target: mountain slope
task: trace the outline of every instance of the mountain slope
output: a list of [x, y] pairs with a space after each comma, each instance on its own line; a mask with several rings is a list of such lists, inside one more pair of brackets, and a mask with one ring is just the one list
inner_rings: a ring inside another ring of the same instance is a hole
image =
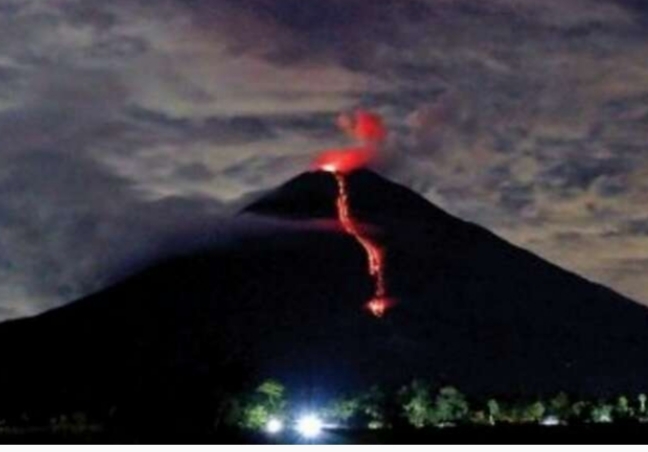
[[[272, 376], [284, 380], [290, 387], [313, 397], [313, 391], [336, 391], [375, 384], [399, 384], [417, 376], [453, 384], [470, 393], [544, 393], [562, 390], [589, 395], [644, 390], [648, 387], [648, 309], [603, 287], [584, 280], [508, 243], [482, 228], [453, 217], [409, 190], [366, 170], [348, 175], [351, 206], [355, 216], [377, 229], [386, 250], [388, 291], [399, 301], [383, 320], [371, 317], [362, 307], [372, 294], [372, 282], [366, 274], [366, 257], [357, 242], [334, 227], [279, 228], [263, 235], [247, 236], [232, 245], [165, 262], [104, 291], [34, 318], [0, 324], [0, 384], [14, 389], [4, 404], [5, 409], [64, 405], [127, 406], [129, 410], [203, 401], [208, 411], [205, 392], [215, 399], [249, 381]], [[304, 173], [248, 207], [242, 214], [292, 219], [335, 219], [336, 183], [329, 173]]]

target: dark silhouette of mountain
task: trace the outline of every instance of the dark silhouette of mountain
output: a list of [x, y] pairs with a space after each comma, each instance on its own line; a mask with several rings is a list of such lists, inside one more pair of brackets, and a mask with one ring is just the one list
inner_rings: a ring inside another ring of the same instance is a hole
[[[359, 170], [347, 177], [350, 181], [353, 214], [361, 220], [383, 226], [385, 221], [396, 222], [407, 220], [415, 224], [423, 224], [428, 223], [426, 227], [433, 226], [429, 223], [454, 221], [454, 218], [407, 188], [392, 182], [368, 170]], [[298, 219], [309, 219], [320, 218], [337, 219], [337, 213], [335, 201], [338, 191], [334, 177], [329, 173], [321, 171], [302, 174], [287, 182], [281, 187], [248, 206], [244, 211], [258, 214]]]
[[347, 176], [353, 215], [371, 226], [386, 249], [388, 291], [399, 301], [383, 319], [372, 318], [363, 307], [373, 290], [362, 248], [335, 224], [336, 183], [330, 173], [314, 172], [302, 174], [246, 208], [241, 215], [259, 215], [292, 220], [305, 227], [276, 227], [267, 233], [247, 236], [231, 244], [163, 262], [113, 287], [37, 317], [0, 324], [0, 383], [10, 394], [3, 394], [1, 410], [50, 410], [54, 407], [88, 407], [136, 416], [143, 412], [168, 413], [169, 406], [189, 423], [195, 422], [188, 413], [214, 413], [220, 399], [251, 382], [270, 377], [279, 378], [299, 394], [315, 399], [326, 393], [379, 384], [403, 384], [416, 377], [452, 384], [471, 394], [533, 394], [566, 391], [589, 396], [648, 389], [648, 309], [606, 288], [565, 271], [477, 226], [449, 215], [411, 191], [369, 171], [359, 171]]

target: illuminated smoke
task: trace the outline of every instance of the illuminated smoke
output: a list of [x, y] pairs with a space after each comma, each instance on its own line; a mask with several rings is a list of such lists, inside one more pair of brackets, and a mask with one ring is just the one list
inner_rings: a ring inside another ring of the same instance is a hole
[[357, 110], [353, 115], [345, 114], [339, 116], [337, 122], [339, 127], [360, 144], [359, 146], [328, 150], [322, 151], [314, 161], [314, 168], [326, 171], [345, 174], [367, 166], [378, 155], [378, 146], [386, 139], [387, 131], [380, 116], [363, 110]]
[[349, 134], [353, 138], [365, 144], [383, 142], [387, 135], [387, 132], [382, 119], [379, 115], [363, 110], [356, 110], [353, 116], [347, 114], [343, 114], [338, 117], [338, 126]]
[[343, 115], [338, 118], [338, 125], [351, 136], [362, 143], [362, 146], [322, 151], [314, 163], [316, 168], [333, 174], [337, 183], [338, 193], [336, 204], [339, 221], [346, 233], [354, 237], [363, 248], [367, 256], [368, 264], [368, 273], [373, 278], [375, 285], [373, 298], [364, 306], [376, 317], [381, 318], [394, 302], [386, 295], [384, 268], [384, 250], [357, 223], [351, 213], [347, 184], [345, 175], [368, 165], [377, 153], [377, 146], [385, 139], [387, 134], [381, 118], [373, 113], [360, 110], [355, 112], [353, 116]]
[[331, 149], [321, 152], [314, 162], [315, 168], [334, 173], [345, 174], [364, 167], [368, 165], [373, 159], [375, 154], [375, 150], [371, 148], [360, 147], [354, 148]]

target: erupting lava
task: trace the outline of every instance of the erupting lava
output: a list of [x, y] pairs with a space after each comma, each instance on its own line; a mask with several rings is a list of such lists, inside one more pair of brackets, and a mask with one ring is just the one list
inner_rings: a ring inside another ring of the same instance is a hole
[[337, 181], [338, 193], [336, 205], [339, 220], [345, 232], [354, 237], [364, 249], [368, 260], [368, 272], [375, 282], [374, 296], [365, 306], [375, 317], [381, 318], [392, 304], [391, 300], [386, 296], [384, 269], [384, 251], [356, 222], [351, 213], [349, 198], [345, 174], [367, 165], [376, 153], [376, 145], [386, 137], [386, 131], [379, 116], [363, 111], [356, 111], [354, 118], [344, 115], [339, 119], [338, 124], [358, 140], [364, 143], [359, 147], [328, 150], [321, 153], [315, 161], [316, 168], [332, 173]]
[[339, 220], [346, 232], [354, 237], [362, 246], [367, 254], [369, 274], [375, 279], [375, 290], [373, 299], [368, 302], [366, 306], [375, 317], [382, 317], [389, 306], [389, 301], [385, 295], [384, 264], [384, 253], [382, 249], [367, 236], [364, 235], [362, 231], [356, 223], [350, 213], [349, 200], [345, 176], [338, 172], [333, 172], [337, 182], [338, 187], [337, 208]]

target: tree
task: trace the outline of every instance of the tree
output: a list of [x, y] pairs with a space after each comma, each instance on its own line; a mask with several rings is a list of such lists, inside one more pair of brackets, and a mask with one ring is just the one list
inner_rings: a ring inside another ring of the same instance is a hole
[[418, 380], [414, 380], [411, 384], [402, 388], [399, 393], [401, 397], [403, 410], [407, 419], [410, 424], [417, 428], [421, 428], [430, 425], [434, 422], [434, 407], [430, 395], [429, 387], [424, 383]]
[[489, 424], [490, 422], [488, 418], [487, 413], [482, 409], [474, 411], [473, 412], [472, 410], [469, 416], [469, 421], [471, 424], [482, 425]]
[[284, 397], [285, 393], [285, 387], [279, 382], [275, 380], [265, 380], [256, 390], [256, 392], [264, 397], [264, 401], [270, 412], [277, 413], [277, 414], [283, 411], [286, 405], [286, 401]]
[[639, 413], [640, 417], [644, 417], [646, 414], [646, 404], [647, 398], [646, 394], [642, 393], [638, 395], [639, 407]]
[[435, 401], [435, 419], [437, 423], [442, 424], [450, 423], [454, 424], [465, 419], [469, 412], [469, 406], [465, 397], [460, 391], [453, 387], [448, 386], [440, 389]]
[[327, 417], [334, 421], [347, 423], [360, 414], [361, 404], [359, 398], [342, 398], [334, 401], [326, 411]]
[[627, 397], [623, 396], [618, 396], [613, 412], [614, 418], [620, 420], [628, 420], [634, 416], [634, 409], [630, 405]]
[[488, 416], [489, 424], [493, 425], [500, 420], [501, 414], [501, 410], [498, 402], [494, 399], [489, 399], [487, 403]]
[[570, 415], [571, 419], [577, 422], [583, 422], [591, 418], [592, 404], [586, 401], [577, 401], [571, 405], [571, 411]]
[[386, 407], [388, 402], [386, 394], [383, 391], [379, 386], [372, 386], [369, 391], [361, 395], [358, 400], [360, 414], [364, 415], [367, 419], [366, 425], [372, 429], [379, 429], [389, 427], [389, 423], [387, 417]]
[[267, 380], [255, 389], [254, 393], [242, 406], [240, 424], [243, 428], [254, 430], [260, 430], [264, 428], [272, 417], [283, 417], [287, 403], [285, 399], [285, 388], [282, 384], [275, 380]]
[[543, 418], [545, 411], [545, 406], [541, 401], [537, 401], [531, 404], [526, 405], [522, 416], [523, 422], [532, 423], [536, 423], [540, 422]]
[[613, 419], [612, 415], [614, 408], [612, 405], [604, 402], [599, 402], [592, 408], [591, 417], [592, 421], [596, 423], [610, 423]]
[[258, 404], [252, 404], [245, 407], [243, 411], [243, 418], [241, 424], [242, 427], [253, 430], [262, 430], [269, 422], [271, 415], [265, 406]]
[[566, 421], [570, 416], [570, 409], [571, 405], [570, 402], [569, 397], [565, 392], [561, 392], [550, 400], [547, 407], [547, 413], [556, 417], [560, 421]]

